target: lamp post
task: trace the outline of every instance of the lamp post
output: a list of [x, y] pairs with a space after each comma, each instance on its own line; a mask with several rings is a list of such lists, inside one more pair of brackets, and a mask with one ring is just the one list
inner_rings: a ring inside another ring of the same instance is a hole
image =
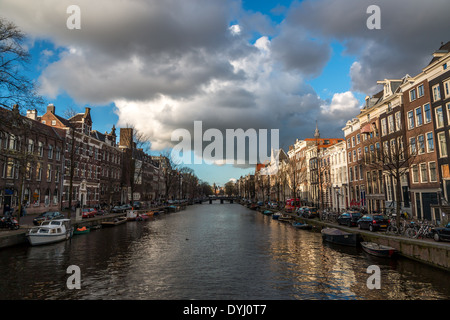
[[339, 189], [341, 188], [336, 185], [334, 188], [336, 193], [337, 205], [337, 211], [339, 215], [340, 212], [340, 203], [339, 198], [340, 194]]

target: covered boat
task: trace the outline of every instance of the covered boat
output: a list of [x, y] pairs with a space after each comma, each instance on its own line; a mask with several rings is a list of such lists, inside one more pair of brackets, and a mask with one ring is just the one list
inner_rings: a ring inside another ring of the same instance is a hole
[[42, 224], [38, 226], [31, 228], [26, 235], [31, 245], [40, 245], [58, 242], [71, 238], [73, 234], [73, 229], [70, 219], [56, 219], [42, 222]]
[[378, 244], [373, 242], [361, 242], [361, 247], [362, 245], [363, 250], [372, 255], [380, 257], [390, 258], [397, 253], [396, 249], [392, 247]]
[[349, 246], [356, 246], [357, 244], [357, 234], [349, 233], [336, 228], [325, 228], [321, 230], [321, 232], [323, 240], [332, 243]]
[[277, 220], [278, 220], [279, 216], [280, 218], [281, 213], [279, 212], [274, 213], [272, 215], [272, 219]]
[[299, 222], [293, 222], [292, 225], [293, 226], [298, 229], [303, 229], [307, 230], [308, 229], [312, 229], [312, 226], [308, 224]]

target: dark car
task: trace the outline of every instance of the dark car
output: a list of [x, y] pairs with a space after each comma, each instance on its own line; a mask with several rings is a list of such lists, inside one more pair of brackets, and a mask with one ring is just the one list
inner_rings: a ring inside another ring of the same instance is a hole
[[311, 207], [305, 207], [302, 212], [300, 216], [306, 218], [310, 219], [318, 217], [318, 213], [317, 208]]
[[33, 219], [33, 224], [36, 225], [40, 225], [43, 221], [55, 219], [64, 219], [65, 217], [62, 213], [58, 212], [47, 212], [40, 214], [40, 215]]
[[111, 210], [112, 213], [121, 213], [125, 211], [125, 208], [122, 206], [114, 206]]
[[449, 223], [444, 227], [437, 227], [433, 229], [433, 237], [435, 241], [448, 240], [450, 240], [450, 223]]
[[384, 231], [388, 227], [390, 222], [386, 215], [380, 214], [366, 214], [361, 217], [357, 222], [360, 229], [367, 229], [371, 231], [374, 231], [384, 229]]
[[338, 217], [337, 221], [339, 225], [347, 225], [348, 227], [357, 226], [358, 221], [361, 217], [361, 213], [359, 212], [345, 212]]

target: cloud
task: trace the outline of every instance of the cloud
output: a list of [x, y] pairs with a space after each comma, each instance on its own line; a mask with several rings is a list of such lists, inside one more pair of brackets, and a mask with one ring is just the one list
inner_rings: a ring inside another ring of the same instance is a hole
[[[341, 137], [341, 124], [358, 113], [359, 104], [351, 91], [371, 94], [377, 90], [376, 81], [385, 78], [398, 78], [407, 73], [412, 74], [428, 62], [432, 51], [445, 39], [450, 23], [446, 16], [449, 7], [448, 0], [437, 0], [432, 3], [407, 0], [390, 1], [354, 0], [306, 0], [281, 8], [286, 19], [276, 25], [268, 16], [258, 12], [248, 12], [242, 9], [241, 1], [177, 0], [120, 1], [116, 0], [76, 1], [81, 9], [81, 30], [66, 29], [67, 7], [71, 1], [50, 0], [44, 1], [2, 0], [2, 14], [18, 24], [33, 39], [51, 41], [54, 45], [53, 56], [47, 60], [39, 79], [43, 94], [52, 99], [66, 93], [78, 103], [93, 106], [115, 104], [120, 126], [130, 124], [150, 137], [153, 149], [159, 150], [175, 145], [170, 139], [173, 130], [184, 128], [192, 133], [194, 121], [202, 121], [204, 130], [215, 128], [223, 132], [227, 129], [280, 129], [280, 147], [286, 148], [298, 138], [312, 137], [317, 119], [322, 136]], [[354, 56], [355, 60], [349, 71], [353, 86], [348, 92], [336, 93], [330, 101], [323, 101], [308, 82], [312, 78], [328, 76], [322, 73], [333, 54], [331, 44], [335, 41], [343, 43], [346, 54]], [[370, 30], [366, 28], [367, 6], [377, 4], [381, 7], [381, 30]], [[429, 21], [441, 21], [434, 24]]]
[[[431, 53], [439, 48], [441, 42], [446, 42], [450, 40], [447, 32], [450, 28], [450, 21], [447, 16], [450, 9], [450, 2], [446, 0], [438, 0], [430, 2], [418, 0], [399, 0], [393, 1], [375, 0], [342, 0], [338, 1], [330, 0], [307, 0], [291, 7], [286, 19], [287, 23], [298, 28], [307, 30], [317, 38], [323, 41], [338, 41], [346, 45], [346, 53], [355, 56], [357, 60], [353, 65], [350, 71], [352, 82], [352, 90], [368, 94], [372, 94], [379, 90], [375, 85], [377, 80], [388, 78], [398, 79], [407, 74], [417, 74], [431, 59]], [[381, 29], [369, 30], [366, 25], [367, 19], [371, 16], [366, 11], [370, 5], [378, 5], [381, 12]]]

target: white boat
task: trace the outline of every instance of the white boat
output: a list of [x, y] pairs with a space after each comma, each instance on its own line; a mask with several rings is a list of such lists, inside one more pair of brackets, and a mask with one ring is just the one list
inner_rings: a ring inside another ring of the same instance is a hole
[[53, 220], [45, 221], [40, 225], [32, 228], [28, 231], [27, 236], [29, 241], [31, 245], [39, 245], [52, 243], [61, 241], [66, 240], [72, 237], [73, 233], [73, 229], [70, 219], [57, 219]]

